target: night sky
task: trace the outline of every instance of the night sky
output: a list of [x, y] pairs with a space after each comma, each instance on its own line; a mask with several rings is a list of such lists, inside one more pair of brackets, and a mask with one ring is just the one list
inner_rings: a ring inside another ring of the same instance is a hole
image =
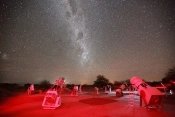
[[161, 81], [168, 69], [175, 66], [175, 5], [174, 0], [1, 0], [0, 5], [0, 83], [38, 83], [44, 80], [49, 80], [52, 84], [59, 77], [65, 77], [67, 84], [93, 84], [98, 74], [105, 76], [111, 82], [129, 79], [133, 76], [137, 76], [147, 81]]

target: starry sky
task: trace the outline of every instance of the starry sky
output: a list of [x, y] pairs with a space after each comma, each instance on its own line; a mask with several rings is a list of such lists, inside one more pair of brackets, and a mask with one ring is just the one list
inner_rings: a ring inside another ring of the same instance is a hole
[[121, 81], [129, 79], [133, 76], [137, 76], [147, 81], [161, 81], [168, 69], [175, 66], [175, 5], [172, 0], [2, 0], [0, 3], [0, 83], [37, 83], [46, 80], [50, 81], [52, 83], [59, 77], [65, 77], [67, 84], [93, 84], [99, 74], [102, 75], [111, 82], [116, 81]]

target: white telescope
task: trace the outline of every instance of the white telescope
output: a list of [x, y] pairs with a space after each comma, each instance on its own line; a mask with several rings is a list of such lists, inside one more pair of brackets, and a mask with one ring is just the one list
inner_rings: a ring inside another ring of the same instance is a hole
[[65, 78], [61, 77], [57, 79], [53, 88], [52, 88], [47, 91], [42, 104], [43, 109], [55, 109], [61, 105], [61, 99], [60, 95], [62, 90], [62, 88], [65, 84]]
[[162, 108], [163, 104], [162, 106], [162, 101], [164, 97], [164, 94], [157, 89], [157, 88], [149, 86], [149, 85], [145, 83], [142, 79], [135, 76], [131, 78], [130, 81], [130, 82], [133, 86], [135, 88], [138, 90], [138, 95], [139, 93], [141, 100], [140, 100], [142, 103], [142, 99], [143, 100], [147, 108], [149, 107], [147, 106], [161, 106]]

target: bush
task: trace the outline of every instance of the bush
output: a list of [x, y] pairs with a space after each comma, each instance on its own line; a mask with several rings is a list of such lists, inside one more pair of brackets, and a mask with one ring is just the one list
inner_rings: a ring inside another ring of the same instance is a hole
[[0, 97], [7, 97], [11, 95], [12, 95], [10, 91], [6, 89], [0, 88]]

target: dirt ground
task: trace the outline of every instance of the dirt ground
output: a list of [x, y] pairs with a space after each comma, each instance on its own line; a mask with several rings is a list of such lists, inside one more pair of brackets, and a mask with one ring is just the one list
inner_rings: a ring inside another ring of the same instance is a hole
[[45, 94], [45, 92], [44, 92], [40, 94], [28, 95], [26, 93], [22, 93], [16, 96], [11, 97], [6, 99], [2, 102], [1, 101], [0, 110], [0, 117], [37, 117], [41, 116], [44, 117], [59, 117], [57, 116], [64, 117], [117, 117], [155, 117], [153, 116], [160, 117], [174, 117], [175, 115], [175, 96], [173, 95], [168, 95], [168, 96], [164, 98], [163, 102], [164, 108], [162, 109], [158, 109], [152, 108], [148, 110], [148, 109], [139, 106], [139, 96], [136, 95], [134, 101], [135, 99], [134, 105], [128, 105], [128, 94], [124, 94], [124, 96], [122, 97], [116, 97], [116, 96], [115, 92], [107, 93], [101, 92], [100, 91], [98, 95], [94, 95], [93, 92], [87, 92], [79, 93], [79, 95], [74, 97], [75, 96], [70, 96], [71, 91], [69, 90], [64, 90], [61, 96], [61, 106], [55, 109], [44, 109], [42, 108], [42, 104]]

